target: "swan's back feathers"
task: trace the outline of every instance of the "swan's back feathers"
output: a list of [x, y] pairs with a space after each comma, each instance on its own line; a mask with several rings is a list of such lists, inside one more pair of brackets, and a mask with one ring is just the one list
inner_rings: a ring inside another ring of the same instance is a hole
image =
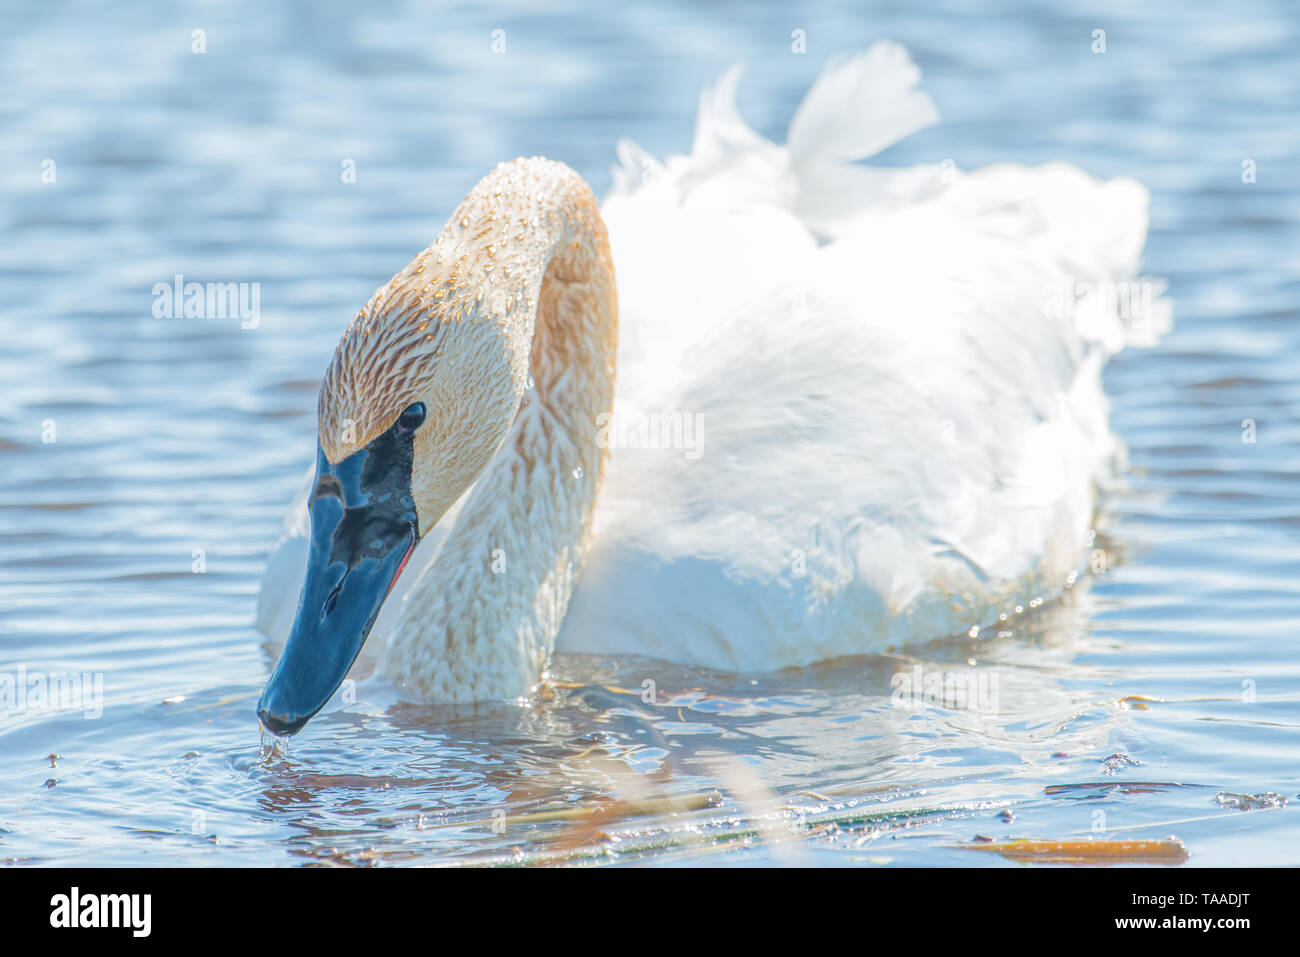
[[562, 649], [633, 652], [733, 669], [770, 669], [925, 640], [993, 622], [1001, 612], [1059, 590], [1079, 568], [1093, 513], [1094, 482], [1108, 473], [1116, 451], [1099, 374], [1106, 358], [1126, 345], [1154, 341], [1169, 320], [1155, 284], [1145, 315], [1131, 315], [1101, 289], [1132, 281], [1147, 229], [1147, 192], [1129, 179], [1103, 183], [1064, 163], [1037, 168], [1003, 165], [969, 174], [941, 166], [879, 171], [848, 164], [935, 120], [932, 102], [915, 88], [918, 73], [900, 47], [880, 46], [824, 74], [797, 113], [786, 148], [741, 133], [730, 78], [705, 99], [693, 153], [659, 164], [623, 147], [653, 177], [615, 191], [605, 206], [620, 284], [623, 327], [615, 416], [635, 423], [656, 413], [698, 417], [698, 459], [683, 450], [614, 449], [589, 562], [559, 641]]
[[1162, 280], [1136, 276], [1147, 234], [1149, 194], [1143, 185], [1124, 177], [1101, 182], [1074, 166], [1058, 162], [1031, 169], [1007, 162], [957, 176], [940, 201], [955, 215], [979, 223], [990, 234], [1030, 247], [1060, 270], [1051, 287], [1043, 290], [1043, 312], [1068, 311], [1074, 318], [1074, 331], [1081, 339], [1101, 345], [1111, 355], [1128, 346], [1151, 346], [1171, 328], [1171, 305], [1160, 298], [1166, 286]]
[[[592, 651], [630, 651], [736, 669], [770, 669], [932, 638], [991, 621], [1004, 606], [1059, 588], [1077, 564], [1092, 514], [1092, 479], [1113, 450], [1098, 380], [1101, 353], [1078, 342], [1067, 318], [1035, 322], [1052, 267], [1005, 240], [992, 239], [935, 211], [883, 218], [876, 229], [793, 258], [775, 281], [757, 284], [717, 319], [693, 315], [708, 331], [686, 352], [653, 371], [629, 356], [636, 408], [617, 400], [616, 418], [678, 413], [698, 419], [699, 450], [614, 449], [587, 571], [561, 637], [562, 647]], [[697, 601], [664, 598], [696, 593]]]

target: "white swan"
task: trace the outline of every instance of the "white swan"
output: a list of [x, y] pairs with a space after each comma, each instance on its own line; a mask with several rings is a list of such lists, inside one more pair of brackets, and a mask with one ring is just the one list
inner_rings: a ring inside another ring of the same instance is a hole
[[385, 670], [412, 700], [468, 701], [529, 695], [552, 649], [634, 653], [728, 670], [768, 670], [963, 632], [1064, 587], [1079, 567], [1093, 514], [1094, 488], [1116, 453], [1099, 376], [1104, 361], [1126, 344], [1151, 342], [1168, 324], [1168, 307], [1144, 285], [1128, 287], [1145, 239], [1147, 192], [1132, 180], [1097, 181], [1071, 166], [998, 166], [963, 174], [948, 163], [896, 170], [852, 165], [938, 118], [904, 49], [884, 42], [823, 72], [793, 118], [786, 147], [763, 140], [740, 120], [734, 106], [735, 71], [702, 99], [693, 152], [661, 163], [623, 142], [613, 192], [600, 210], [583, 180], [562, 164], [534, 158], [502, 165], [478, 183], [429, 248], [376, 293], [344, 333], [320, 389], [318, 467], [290, 515], [263, 584], [257, 623], [273, 639], [289, 638], [258, 709], [269, 729], [292, 734], [331, 697], [372, 631]]

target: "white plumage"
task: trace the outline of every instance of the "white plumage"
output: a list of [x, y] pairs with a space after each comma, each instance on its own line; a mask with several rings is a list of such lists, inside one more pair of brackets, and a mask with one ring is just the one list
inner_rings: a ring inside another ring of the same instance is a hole
[[[749, 130], [735, 111], [735, 71], [702, 98], [693, 152], [661, 163], [628, 142], [620, 143], [613, 191], [602, 206], [614, 259], [621, 318], [612, 448], [586, 566], [556, 643], [559, 650], [633, 653], [728, 670], [768, 670], [932, 639], [989, 624], [1003, 611], [1060, 590], [1080, 566], [1093, 514], [1094, 490], [1116, 454], [1099, 374], [1106, 359], [1126, 345], [1151, 343], [1168, 326], [1169, 310], [1152, 285], [1130, 287], [1146, 235], [1147, 191], [1129, 179], [1100, 182], [1064, 163], [1035, 168], [1000, 165], [965, 174], [946, 163], [895, 170], [852, 165], [938, 119], [934, 104], [915, 87], [920, 74], [900, 46], [885, 43], [823, 72], [792, 120], [785, 147]], [[284, 539], [268, 563], [257, 624], [278, 643], [289, 631], [305, 564], [305, 495], [293, 504]], [[385, 644], [398, 604], [456, 519], [456, 508], [422, 542], [370, 635], [371, 656]], [[666, 427], [677, 448], [627, 448], [618, 443], [650, 444], [647, 427]]]

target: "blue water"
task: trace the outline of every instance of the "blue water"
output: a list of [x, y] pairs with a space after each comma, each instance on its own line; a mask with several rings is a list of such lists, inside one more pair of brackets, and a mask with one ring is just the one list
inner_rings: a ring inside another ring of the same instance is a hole
[[[492, 2], [437, 10], [413, 3], [58, 4], [0, 10], [0, 461], [0, 674], [72, 671], [101, 676], [102, 715], [27, 703], [0, 708], [0, 860], [48, 863], [339, 864], [587, 860], [652, 862], [1014, 865], [961, 847], [977, 839], [1179, 838], [1191, 864], [1300, 864], [1300, 589], [1300, 68], [1300, 15], [1290, 3], [1235, 3], [1218, 10], [1165, 3], [844, 3], [789, 10], [738, 2], [632, 10], [575, 2], [546, 15]], [[753, 125], [776, 139], [827, 55], [857, 50], [882, 37], [906, 44], [945, 120], [886, 152], [884, 164], [1071, 161], [1100, 176], [1131, 175], [1152, 190], [1151, 233], [1143, 271], [1169, 279], [1177, 327], [1156, 349], [1125, 351], [1105, 373], [1114, 422], [1132, 466], [1097, 518], [1105, 569], [994, 636], [773, 675], [722, 676], [654, 662], [557, 656], [552, 689], [532, 705], [424, 708], [367, 698], [322, 716], [282, 754], [261, 755], [252, 704], [269, 668], [251, 617], [262, 564], [314, 444], [315, 388], [343, 325], [376, 288], [427, 244], [468, 187], [501, 159], [540, 153], [567, 161], [603, 193], [620, 136], [660, 154], [688, 149], [699, 89], [735, 61], [747, 61], [739, 107]], [[153, 285], [185, 279], [260, 283], [261, 323], [154, 318]], [[996, 680], [998, 710], [893, 706], [891, 678], [918, 665]], [[657, 682], [656, 704], [638, 693], [646, 676]], [[793, 30], [805, 31], [807, 53], [791, 52]]]

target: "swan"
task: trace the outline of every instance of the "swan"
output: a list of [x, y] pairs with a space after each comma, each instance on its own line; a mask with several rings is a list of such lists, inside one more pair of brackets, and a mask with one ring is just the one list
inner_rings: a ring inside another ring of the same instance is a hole
[[1110, 430], [1100, 370], [1125, 345], [1151, 345], [1170, 321], [1160, 282], [1134, 278], [1147, 229], [1147, 191], [1132, 179], [1097, 180], [1070, 165], [996, 165], [966, 173], [949, 161], [904, 169], [855, 164], [939, 118], [905, 49], [885, 41], [826, 67], [797, 109], [783, 146], [757, 135], [736, 112], [737, 69], [702, 94], [692, 152], [661, 161], [624, 140], [604, 206], [567, 165], [536, 157], [502, 164], [476, 184], [431, 245], [375, 293], [342, 334], [319, 389], [317, 458], [268, 564], [259, 599], [257, 625], [283, 648], [257, 706], [261, 722], [275, 734], [294, 734], [332, 697], [369, 641], [379, 668], [409, 701], [453, 702], [525, 698], [537, 690], [552, 650], [641, 655], [729, 671], [767, 671], [971, 632], [1062, 591], [1085, 566], [1096, 492], [1123, 451]]

